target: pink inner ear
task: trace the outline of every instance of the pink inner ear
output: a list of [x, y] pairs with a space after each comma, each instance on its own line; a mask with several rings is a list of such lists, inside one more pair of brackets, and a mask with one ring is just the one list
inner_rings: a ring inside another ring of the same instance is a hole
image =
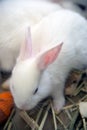
[[44, 58], [44, 63], [46, 66], [51, 63], [56, 59], [57, 55], [57, 48], [53, 49], [55, 50], [48, 51], [50, 52], [48, 53], [47, 54]]
[[22, 45], [20, 50], [19, 57], [18, 59], [21, 60], [25, 60], [31, 57], [32, 55], [32, 43], [31, 36], [30, 29], [29, 27], [26, 34], [26, 38], [25, 41]]
[[31, 35], [30, 28], [28, 28], [28, 31], [26, 35], [26, 44], [27, 44], [26, 48], [30, 58], [32, 55], [32, 42]]
[[45, 52], [45, 53], [41, 55], [39, 63], [39, 67], [40, 69], [44, 69], [50, 64], [54, 62], [59, 54], [60, 51], [63, 44], [64, 43], [62, 43], [58, 45]]

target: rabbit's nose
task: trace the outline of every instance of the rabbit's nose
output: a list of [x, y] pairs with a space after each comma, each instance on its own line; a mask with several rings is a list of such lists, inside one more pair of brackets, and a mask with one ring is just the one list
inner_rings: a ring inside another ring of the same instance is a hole
[[27, 104], [25, 103], [21, 105], [20, 108], [22, 110], [28, 110]]
[[20, 109], [25, 110], [26, 110], [26, 105], [21, 105]]

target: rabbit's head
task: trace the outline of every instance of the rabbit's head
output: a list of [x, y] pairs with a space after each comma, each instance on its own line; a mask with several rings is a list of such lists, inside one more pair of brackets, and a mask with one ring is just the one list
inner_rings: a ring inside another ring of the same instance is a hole
[[44, 81], [42, 80], [43, 74], [43, 73], [48, 66], [49, 65], [53, 62], [54, 62], [58, 55], [61, 49], [62, 45], [63, 44], [60, 44], [45, 50], [46, 51], [40, 52], [36, 55], [34, 55], [34, 52], [32, 50], [32, 43], [30, 34], [30, 30], [27, 37], [26, 40], [26, 41], [22, 46], [20, 50], [19, 56], [16, 64], [13, 70], [10, 85], [10, 87], [14, 100], [15, 103], [18, 108], [26, 110], [29, 110], [36, 106], [38, 103], [40, 101], [46, 97], [50, 92], [50, 80], [48, 76], [46, 74]]

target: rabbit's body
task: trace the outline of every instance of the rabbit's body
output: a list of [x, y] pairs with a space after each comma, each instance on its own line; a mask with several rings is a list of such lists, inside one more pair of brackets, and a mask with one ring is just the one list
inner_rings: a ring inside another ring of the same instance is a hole
[[[25, 30], [26, 26], [31, 26], [31, 27], [38, 23], [43, 17], [57, 10], [63, 9], [62, 8], [58, 3], [56, 4], [53, 3], [49, 1], [50, 2], [43, 0], [44, 1], [36, 0], [14, 0], [16, 1], [8, 0], [2, 0], [4, 1], [0, 1], [0, 70], [5, 71], [11, 71], [14, 65], [15, 65], [16, 59], [18, 55], [21, 44], [24, 42], [25, 34]], [[63, 7], [64, 8], [68, 8], [72, 10], [76, 11], [82, 14], [83, 16], [83, 12], [75, 5], [73, 3], [67, 2], [62, 1], [61, 3], [59, 0], [59, 2]]]
[[[33, 108], [36, 104], [44, 98], [50, 95], [53, 97], [54, 106], [56, 110], [57, 110], [61, 109], [65, 102], [64, 97], [64, 87], [65, 81], [70, 70], [74, 68], [82, 68], [84, 65], [87, 66], [87, 21], [82, 17], [76, 13], [74, 13], [70, 11], [65, 10], [61, 10], [54, 13], [53, 13], [47, 17], [46, 17], [38, 24], [33, 28], [31, 33], [32, 39], [33, 57], [29, 58], [29, 59], [25, 57], [27, 52], [27, 50], [25, 51], [24, 49], [23, 54], [24, 52], [26, 53], [21, 55], [23, 56], [19, 56], [19, 61], [14, 68], [11, 81], [11, 91], [13, 95], [14, 99], [15, 102], [18, 107], [22, 109], [29, 109]], [[59, 43], [60, 43], [63, 42], [62, 48], [59, 54], [59, 50], [60, 46]], [[49, 49], [53, 47], [55, 48], [53, 49]], [[39, 50], [39, 52], [36, 51]], [[38, 45], [37, 47], [35, 46]]]
[[57, 4], [61, 5], [61, 7], [64, 7], [62, 8], [67, 9], [77, 12], [87, 18], [87, 0], [82, 0], [84, 1], [80, 0], [39, 0], [42, 1], [48, 1], [53, 2]]
[[[86, 42], [87, 38], [86, 34], [87, 32], [87, 22], [84, 18], [77, 14], [67, 10], [62, 10], [60, 11], [58, 13], [58, 11], [52, 14], [45, 18], [38, 24], [34, 27], [32, 29], [32, 34], [33, 50], [34, 52], [41, 49], [42, 50], [50, 47], [59, 43], [64, 42], [64, 44], [61, 51], [59, 58], [58, 56], [58, 61], [60, 60], [66, 64], [67, 62], [63, 60], [61, 60], [61, 56], [64, 56], [63, 59], [67, 58], [67, 56], [69, 60], [71, 60], [71, 63], [70, 68], [74, 68], [75, 65], [76, 68], [76, 64], [78, 67], [78, 65], [82, 66], [82, 64], [80, 63], [87, 64], [86, 59], [87, 49], [86, 51], [87, 46]], [[75, 62], [76, 61], [74, 66], [73, 66], [72, 62], [73, 58]], [[79, 21], [75, 18], [80, 18], [80, 20]], [[71, 56], [71, 58], [69, 59], [68, 55], [69, 56]], [[35, 45], [39, 45], [37, 47], [37, 49]], [[65, 55], [66, 53], [67, 55]], [[82, 55], [82, 59], [81, 57]], [[79, 61], [79, 65], [78, 63]], [[69, 69], [69, 66], [68, 67]], [[71, 59], [72, 58], [72, 60]]]
[[46, 1], [41, 2], [37, 0], [35, 3], [35, 1], [21, 0], [13, 0], [15, 1], [9, 0], [2, 0], [4, 1], [0, 1], [0, 70], [3, 70], [8, 71], [12, 70], [12, 69], [15, 64], [16, 58], [17, 58], [20, 47], [25, 38], [25, 28], [29, 26], [33, 26], [37, 23], [45, 16], [56, 10], [61, 9], [61, 7], [60, 6], [49, 2], [44, 2]]

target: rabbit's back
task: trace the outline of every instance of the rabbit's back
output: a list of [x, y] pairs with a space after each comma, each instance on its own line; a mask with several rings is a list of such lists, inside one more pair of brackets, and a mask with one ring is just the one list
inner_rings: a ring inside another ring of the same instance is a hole
[[[76, 13], [75, 13], [71, 11], [65, 10], [60, 10], [62, 11], [57, 11], [57, 12], [50, 15], [40, 22], [37, 26], [32, 29], [32, 33], [33, 47], [34, 45], [33, 49], [38, 50], [35, 48], [40, 48], [43, 52], [43, 48], [47, 49], [55, 44], [60, 44], [62, 41], [64, 44], [60, 53], [59, 58], [58, 56], [58, 61], [63, 62], [63, 64], [69, 63], [70, 61], [70, 68], [73, 67], [75, 67], [82, 64], [87, 64], [87, 57], [86, 59], [87, 51], [87, 23], [86, 19]], [[36, 47], [37, 43], [39, 46]], [[78, 63], [79, 61], [79, 65]], [[73, 63], [75, 64], [72, 64]]]
[[23, 42], [25, 42], [25, 34], [26, 28], [30, 26], [31, 27], [35, 25], [37, 23], [45, 16], [52, 12], [61, 8], [60, 6], [55, 4], [50, 4], [52, 3], [48, 2], [43, 1], [43, 2], [38, 1], [34, 2], [36, 1], [19, 0], [11, 1], [13, 0], [3, 0], [5, 1], [0, 1], [0, 69], [8, 71], [12, 69], [16, 61], [16, 59], [18, 55], [20, 47]]

